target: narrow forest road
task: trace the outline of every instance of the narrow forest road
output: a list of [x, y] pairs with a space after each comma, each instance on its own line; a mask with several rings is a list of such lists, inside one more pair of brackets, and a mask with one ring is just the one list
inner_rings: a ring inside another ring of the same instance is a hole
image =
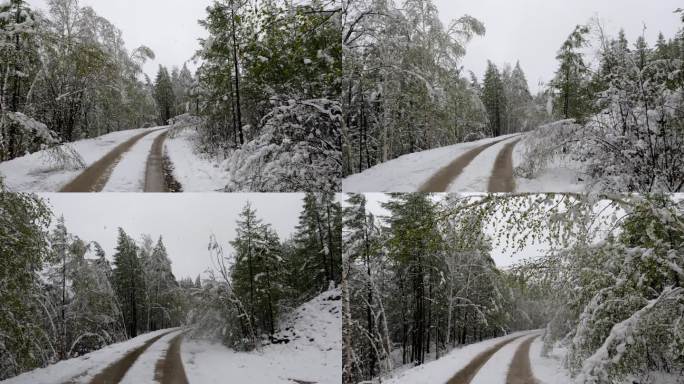
[[[451, 185], [454, 184], [475, 159], [487, 150], [501, 143], [511, 140], [511, 137], [488, 143], [470, 150], [458, 157], [452, 162], [438, 171], [419, 188], [419, 192], [431, 192], [435, 193], [448, 192]], [[498, 153], [495, 160], [491, 166], [491, 173], [487, 190], [489, 192], [513, 192], [515, 188], [515, 184], [513, 174], [513, 150], [515, 146], [522, 138], [518, 138], [506, 144]], [[472, 166], [482, 166], [479, 164], [473, 164]], [[480, 169], [475, 171], [480, 174]]]
[[[453, 376], [446, 384], [469, 384], [477, 382], [493, 383], [496, 376], [500, 376], [505, 377], [505, 384], [540, 384], [533, 375], [529, 357], [531, 343], [540, 335], [536, 334], [522, 341], [522, 339], [528, 336], [521, 336], [510, 338], [495, 345], [474, 357], [470, 362]], [[503, 364], [504, 366], [491, 367], [492, 363], [496, 360], [497, 364], [501, 361], [510, 362], [510, 364]], [[509, 357], [510, 351], [504, 347], [514, 348], [515, 354]], [[486, 369], [481, 370], [488, 362], [489, 364]]]
[[[145, 381], [140, 373], [144, 373], [146, 377], [153, 377], [156, 382], [163, 384], [188, 384], [180, 353], [180, 346], [182, 342], [183, 332], [175, 331], [168, 331], [150, 339], [140, 346], [130, 351], [97, 374], [89, 383], [94, 384], [113, 384], [122, 382], [140, 382]], [[159, 351], [163, 349], [167, 350], [156, 361], [154, 365], [149, 367], [150, 372], [141, 372], [149, 368], [144, 364], [144, 360], [155, 359]], [[78, 383], [83, 382], [77, 377], [69, 383]], [[169, 335], [174, 337], [170, 339], [164, 337]]]
[[[86, 169], [78, 176], [62, 188], [59, 192], [100, 192], [110, 185], [112, 177], [122, 163], [126, 162], [125, 169], [117, 173], [116, 177], [121, 178], [121, 173], [126, 174], [132, 169], [140, 168], [145, 169], [144, 181], [135, 182], [136, 175], [126, 175], [134, 181], [118, 182], [116, 191], [141, 192], [149, 187], [152, 192], [163, 192], [164, 178], [161, 159], [164, 140], [169, 127], [161, 127], [136, 135], [119, 145]], [[140, 151], [144, 151], [145, 164], [137, 164], [139, 159], [127, 159]], [[146, 139], [156, 136], [153, 144], [148, 146]], [[138, 148], [141, 144], [144, 148]]]

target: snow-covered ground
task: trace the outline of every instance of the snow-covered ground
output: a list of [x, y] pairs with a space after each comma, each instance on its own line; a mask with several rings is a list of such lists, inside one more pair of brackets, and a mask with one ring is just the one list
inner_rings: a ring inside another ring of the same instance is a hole
[[145, 187], [145, 179], [147, 160], [151, 150], [153, 142], [156, 138], [164, 133], [168, 129], [160, 129], [160, 130], [145, 136], [132, 147], [122, 158], [113, 170], [107, 183], [103, 188], [103, 192], [143, 192]]
[[454, 161], [459, 156], [474, 148], [507, 138], [515, 136], [515, 135], [495, 137], [467, 143], [463, 143], [406, 155], [368, 169], [361, 173], [349, 176], [342, 181], [343, 192], [353, 193], [372, 192], [415, 192], [431, 177], [442, 168]]
[[484, 192], [488, 190], [489, 182], [497, 156], [504, 147], [513, 141], [519, 139], [518, 134], [512, 138], [496, 144], [486, 149], [482, 152], [471, 162], [448, 188], [448, 192]]
[[[556, 158], [551, 161], [543, 171], [534, 179], [529, 179], [515, 176], [516, 192], [568, 192], [573, 193], [585, 191], [586, 186], [580, 181], [581, 177], [580, 173], [581, 165], [568, 159], [564, 159]], [[516, 145], [513, 152], [513, 164], [514, 168], [520, 165], [523, 161], [525, 152], [527, 151], [530, 137], [528, 135]]]
[[139, 347], [152, 338], [176, 329], [166, 329], [145, 334], [124, 342], [113, 344], [94, 352], [75, 358], [62, 361], [44, 368], [34, 370], [4, 381], [3, 384], [61, 384], [66, 382], [75, 383], [88, 383], [96, 375], [101, 371], [134, 349]]
[[226, 382], [227, 378], [236, 383], [266, 384], [291, 384], [297, 380], [301, 382], [313, 382], [321, 384], [339, 384], [341, 380], [342, 343], [341, 338], [341, 291], [336, 288], [320, 295], [299, 307], [293, 314], [292, 318], [281, 323], [281, 329], [293, 328], [284, 332], [291, 340], [288, 344], [268, 345], [259, 352], [244, 353], [231, 350], [220, 344], [214, 344], [204, 341], [194, 341], [186, 339], [181, 346], [181, 353], [188, 380], [194, 384]]
[[174, 168], [173, 174], [175, 178], [182, 186], [184, 192], [201, 192], [216, 191], [222, 189], [228, 184], [229, 172], [225, 163], [202, 154], [197, 153], [195, 143], [197, 131], [191, 128], [181, 128], [170, 135], [166, 141], [165, 146], [166, 153], [173, 164]]
[[[4, 179], [6, 186], [10, 191], [33, 192], [52, 192], [57, 191], [81, 173], [84, 169], [65, 169], [54, 162], [49, 156], [47, 151], [40, 151], [15, 159], [0, 163], [0, 174]], [[69, 146], [81, 156], [88, 167], [120, 144], [136, 135], [157, 128], [142, 128], [115, 132], [95, 138], [82, 140], [63, 145]]]
[[566, 351], [563, 349], [554, 349], [550, 352], [548, 358], [541, 355], [543, 344], [542, 338], [538, 338], [530, 345], [530, 359], [531, 367], [535, 377], [536, 378], [543, 383], [554, 384], [569, 384], [573, 382], [568, 373], [562, 366], [562, 359]]
[[482, 342], [469, 345], [456, 349], [439, 359], [422, 365], [405, 370], [401, 368], [395, 370], [393, 377], [385, 378], [381, 382], [389, 384], [422, 384], [445, 383], [469, 363], [478, 355], [502, 341], [521, 336], [525, 336], [533, 334], [539, 334], [539, 331], [525, 331], [515, 333], [505, 336], [488, 340]]

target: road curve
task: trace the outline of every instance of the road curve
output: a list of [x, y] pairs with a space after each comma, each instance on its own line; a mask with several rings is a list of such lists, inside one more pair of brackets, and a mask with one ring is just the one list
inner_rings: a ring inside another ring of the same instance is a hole
[[59, 192], [99, 192], [103, 189], [110, 177], [113, 170], [124, 154], [130, 150], [134, 145], [144, 137], [163, 128], [151, 130], [134, 136], [116, 147], [100, 159], [87, 168], [77, 177], [62, 188]]
[[446, 192], [449, 186], [463, 171], [477, 156], [485, 150], [505, 140], [509, 140], [510, 138], [502, 139], [474, 148], [459, 156], [452, 162], [438, 171], [419, 188], [419, 192], [433, 192], [437, 193], [442, 192]]
[[521, 140], [520, 138], [507, 144], [499, 153], [495, 161], [489, 181], [488, 192], [493, 193], [510, 193], [515, 191], [515, 182], [513, 174], [513, 149]]
[[474, 359], [452, 377], [446, 384], [469, 384], [481, 368], [495, 353], [508, 344], [524, 336], [520, 336], [512, 338], [500, 342], [487, 350], [479, 354]]

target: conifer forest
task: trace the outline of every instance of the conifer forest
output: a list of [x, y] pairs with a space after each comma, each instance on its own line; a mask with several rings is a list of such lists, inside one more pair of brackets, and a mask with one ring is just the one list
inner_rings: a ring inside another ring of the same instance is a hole
[[0, 0], [0, 384], [684, 384], [684, 7], [679, 0], [89, 0]]

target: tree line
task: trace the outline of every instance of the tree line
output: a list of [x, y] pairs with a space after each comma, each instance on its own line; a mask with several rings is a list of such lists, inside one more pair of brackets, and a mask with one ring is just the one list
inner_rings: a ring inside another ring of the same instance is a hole
[[180, 325], [184, 320], [186, 298], [183, 289], [174, 276], [165, 246], [160, 237], [156, 242], [146, 235], [139, 241], [134, 240], [119, 227], [116, 249], [111, 264], [98, 242], [84, 240], [68, 232], [63, 218], [58, 218], [50, 231], [53, 215], [44, 200], [33, 195], [0, 192], [0, 210], [2, 218], [0, 233], [3, 261], [0, 271], [0, 294], [2, 301], [0, 312], [0, 379], [5, 379], [29, 370], [88, 353], [110, 344], [128, 339], [142, 333]]
[[[628, 377], [654, 382], [654, 377], [680, 377], [684, 370], [680, 355], [683, 332], [680, 323], [684, 290], [682, 286], [684, 211], [681, 203], [667, 196], [615, 196], [603, 201], [601, 197], [584, 195], [456, 196], [439, 197], [423, 194], [391, 194], [382, 205], [387, 215], [375, 218], [364, 195], [350, 195], [344, 208], [343, 353], [343, 383], [365, 382], [391, 373], [400, 365], [419, 365], [442, 356], [455, 347], [522, 330], [545, 328], [543, 354], [561, 346], [565, 350], [563, 364], [571, 376], [581, 383], [621, 382]], [[547, 243], [550, 249], [503, 270], [497, 267], [490, 254], [495, 245], [513, 254], [536, 242]]]

